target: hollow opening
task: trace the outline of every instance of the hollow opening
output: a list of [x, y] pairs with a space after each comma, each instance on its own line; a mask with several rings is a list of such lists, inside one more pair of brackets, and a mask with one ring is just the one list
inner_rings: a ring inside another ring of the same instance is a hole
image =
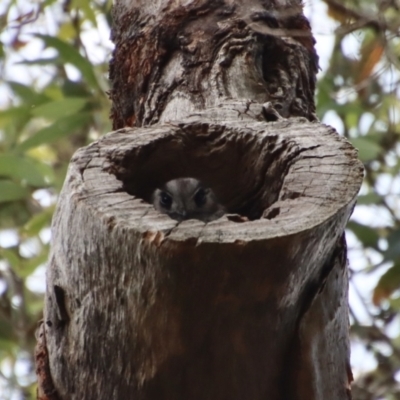
[[277, 200], [285, 176], [297, 153], [297, 147], [295, 142], [283, 139], [276, 134], [264, 131], [256, 132], [249, 129], [236, 129], [223, 126], [197, 123], [189, 124], [177, 129], [171, 128], [167, 133], [148, 135], [147, 143], [143, 138], [128, 151], [121, 155], [119, 160], [112, 159], [112, 173], [123, 182], [123, 188], [127, 193], [151, 203], [152, 193], [166, 182], [176, 178], [191, 177], [198, 179], [207, 187], [211, 188], [228, 213], [239, 214], [251, 220], [260, 218], [265, 210]]

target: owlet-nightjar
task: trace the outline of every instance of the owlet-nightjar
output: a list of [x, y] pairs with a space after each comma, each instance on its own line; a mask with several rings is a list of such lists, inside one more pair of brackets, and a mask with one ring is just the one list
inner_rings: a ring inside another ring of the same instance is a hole
[[152, 202], [156, 210], [160, 212], [168, 215], [173, 219], [180, 221], [190, 219], [198, 219], [205, 222], [209, 222], [218, 219], [226, 213], [225, 209], [218, 201], [212, 189], [206, 187], [198, 180], [194, 178], [179, 178], [168, 181], [161, 187], [155, 190], [152, 196]]

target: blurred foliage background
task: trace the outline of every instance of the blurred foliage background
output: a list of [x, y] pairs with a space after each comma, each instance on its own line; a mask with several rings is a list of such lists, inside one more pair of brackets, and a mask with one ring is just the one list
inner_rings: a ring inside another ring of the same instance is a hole
[[[108, 62], [111, 56], [112, 44], [109, 40], [111, 0], [48, 0], [44, 1], [2, 0], [0, 4], [0, 400], [36, 399], [33, 353], [37, 323], [41, 319], [45, 280], [45, 266], [49, 246], [51, 217], [73, 152], [111, 130], [109, 118], [108, 81]], [[322, 121], [333, 126], [359, 149], [359, 155], [365, 166], [365, 180], [347, 234], [351, 275], [350, 294], [352, 349], [352, 360], [354, 376], [353, 396], [355, 400], [400, 399], [400, 143], [400, 0], [309, 0], [305, 2], [307, 15], [312, 24], [321, 60], [317, 98], [318, 115]]]

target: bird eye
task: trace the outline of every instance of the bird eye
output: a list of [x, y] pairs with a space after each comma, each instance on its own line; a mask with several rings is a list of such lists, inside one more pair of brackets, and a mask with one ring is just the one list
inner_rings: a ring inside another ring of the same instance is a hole
[[194, 197], [194, 200], [197, 207], [201, 207], [204, 206], [207, 200], [207, 190], [200, 188], [196, 193]]
[[160, 197], [160, 201], [161, 205], [165, 207], [166, 208], [170, 208], [172, 204], [172, 198], [169, 194], [165, 192], [161, 192]]

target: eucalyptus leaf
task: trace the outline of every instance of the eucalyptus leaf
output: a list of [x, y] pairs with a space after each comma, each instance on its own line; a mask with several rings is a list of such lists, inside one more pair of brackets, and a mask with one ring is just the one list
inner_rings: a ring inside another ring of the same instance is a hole
[[16, 64], [31, 66], [32, 65], [39, 65], [41, 66], [50, 65], [54, 66], [57, 63], [58, 59], [57, 57], [50, 57], [48, 58], [40, 58], [28, 60], [21, 61]]
[[384, 252], [384, 256], [386, 260], [393, 260], [400, 259], [400, 227], [392, 232], [391, 233], [387, 238], [388, 242], [388, 249]]
[[21, 261], [20, 258], [15, 249], [9, 249], [3, 248], [1, 249], [0, 250], [0, 258], [3, 259], [7, 260], [7, 261], [12, 268], [17, 268]]
[[350, 221], [346, 227], [353, 232], [366, 248], [367, 247], [377, 248], [378, 242], [380, 237], [376, 230], [368, 226], [358, 223], [354, 221]]
[[15, 340], [15, 336], [14, 334], [13, 327], [10, 322], [5, 319], [1, 319], [2, 323], [0, 325], [0, 352], [2, 352], [11, 353], [15, 351], [15, 348], [17, 348], [17, 343], [13, 340]]
[[45, 95], [36, 91], [32, 86], [28, 86], [20, 83], [12, 81], [8, 81], [8, 84], [15, 94], [21, 98], [25, 102], [29, 104], [33, 104], [38, 105], [50, 100], [46, 95]]
[[24, 187], [18, 184], [8, 180], [0, 180], [0, 203], [19, 200], [23, 199], [29, 196], [29, 191]]
[[400, 263], [396, 263], [383, 274], [379, 280], [374, 290], [373, 297], [373, 301], [375, 305], [379, 304], [383, 300], [387, 299], [391, 294], [400, 288]]
[[24, 233], [30, 236], [38, 235], [41, 230], [46, 227], [49, 226], [51, 221], [53, 208], [49, 209], [47, 209], [44, 211], [40, 213], [36, 214], [27, 222], [23, 228]]
[[76, 67], [82, 74], [82, 75], [89, 85], [96, 88], [100, 88], [99, 87], [92, 64], [85, 58], [81, 55], [78, 49], [71, 44], [63, 41], [56, 37], [45, 35], [36, 34], [36, 36], [44, 41], [48, 47], [52, 47], [56, 49], [59, 53], [61, 60], [65, 63], [70, 63]]
[[18, 150], [24, 151], [30, 148], [38, 146], [45, 143], [50, 143], [62, 137], [75, 133], [76, 130], [82, 128], [90, 121], [91, 117], [91, 113], [79, 113], [74, 115], [66, 117], [61, 118], [49, 126], [42, 129], [37, 132], [32, 136], [23, 142], [18, 146]]
[[10, 153], [8, 154], [0, 154], [0, 176], [13, 178], [18, 180], [23, 181], [30, 185], [38, 187], [45, 186], [49, 183], [46, 179], [46, 177], [38, 166], [39, 163], [27, 157], [16, 155]]
[[357, 204], [368, 205], [377, 204], [381, 203], [382, 199], [382, 197], [376, 193], [369, 193], [365, 195], [360, 195], [357, 200]]
[[370, 161], [376, 159], [382, 152], [383, 154], [383, 149], [375, 142], [370, 140], [366, 137], [360, 137], [356, 138], [351, 138], [350, 140], [354, 147], [358, 149], [359, 153], [359, 158], [365, 162]]
[[41, 117], [54, 120], [70, 115], [75, 114], [81, 110], [86, 105], [88, 100], [86, 98], [74, 97], [70, 97], [59, 100], [55, 100], [41, 105], [32, 109], [32, 114], [37, 117]]
[[5, 110], [0, 110], [0, 126], [13, 121], [14, 120], [29, 119], [30, 117], [30, 111], [31, 107], [26, 105], [21, 106], [11, 107]]
[[47, 247], [45, 247], [41, 253], [37, 256], [27, 259], [22, 260], [22, 261], [18, 266], [18, 268], [15, 268], [16, 271], [21, 278], [25, 278], [32, 274], [39, 266], [45, 264], [48, 258]]

